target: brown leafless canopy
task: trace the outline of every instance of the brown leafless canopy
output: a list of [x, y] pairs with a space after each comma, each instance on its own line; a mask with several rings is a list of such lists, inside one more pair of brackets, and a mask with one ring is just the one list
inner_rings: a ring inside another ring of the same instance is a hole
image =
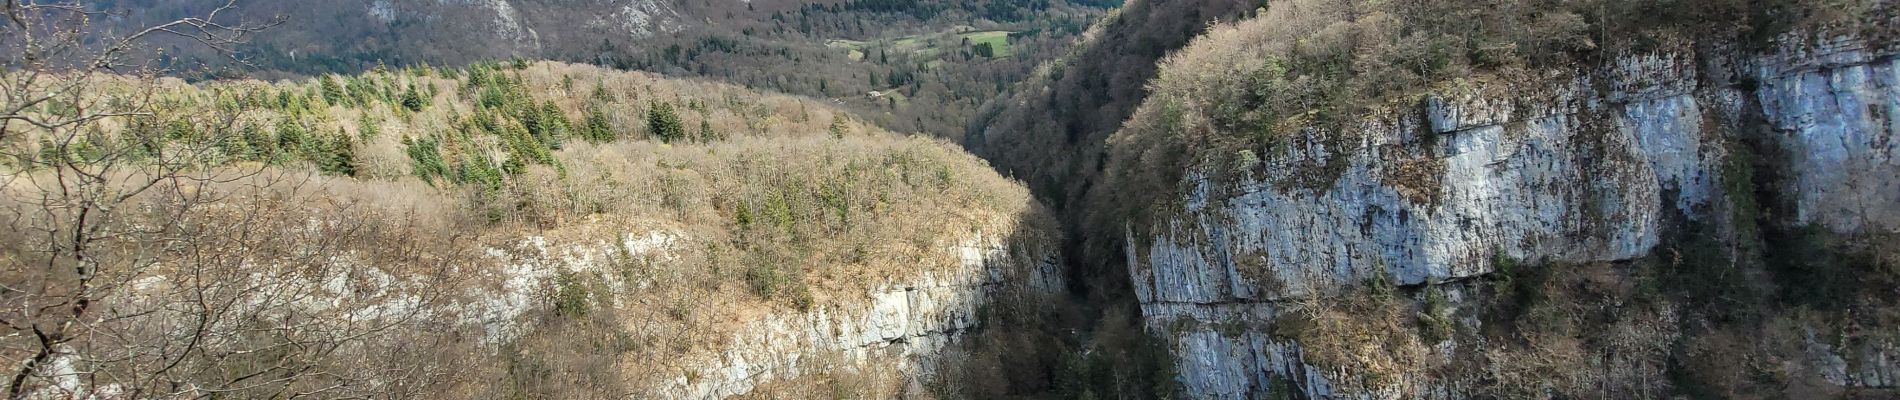
[[[196, 133], [188, 140], [161, 140], [122, 126], [151, 122], [166, 69], [156, 62], [158, 38], [180, 39], [227, 54], [249, 37], [283, 20], [245, 22], [235, 17], [239, 2], [230, 0], [203, 14], [116, 33], [94, 23], [123, 16], [82, 1], [4, 0], [0, 33], [0, 163], [0, 383], [8, 399], [59, 398], [337, 397], [339, 388], [399, 385], [411, 380], [352, 361], [356, 368], [331, 368], [347, 355], [374, 352], [363, 341], [410, 319], [429, 298], [415, 293], [341, 296], [334, 287], [375, 274], [338, 255], [338, 248], [374, 248], [356, 241], [409, 237], [402, 225], [355, 214], [350, 203], [318, 208], [291, 202], [310, 175], [218, 166], [210, 149], [229, 135], [241, 109], [186, 116], [166, 121]], [[363, 256], [395, 261], [426, 273], [437, 265], [414, 245]], [[396, 286], [426, 287], [425, 274], [386, 278]]]

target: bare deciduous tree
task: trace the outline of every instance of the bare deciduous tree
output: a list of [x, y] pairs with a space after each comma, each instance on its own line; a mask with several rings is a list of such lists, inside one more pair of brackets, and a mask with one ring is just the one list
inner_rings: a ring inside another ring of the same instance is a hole
[[[282, 20], [255, 23], [235, 20], [236, 0], [201, 14], [118, 34], [94, 28], [95, 20], [122, 17], [80, 1], [3, 0], [0, 31], [0, 171], [0, 303], [0, 374], [8, 398], [146, 398], [355, 396], [413, 391], [432, 373], [401, 364], [364, 361], [405, 351], [428, 352], [370, 339], [402, 328], [428, 309], [447, 263], [405, 219], [366, 215], [348, 200], [315, 207], [299, 196], [311, 174], [222, 166], [217, 147], [233, 137], [242, 109], [224, 109], [200, 115], [165, 115], [164, 75], [177, 72], [159, 64], [153, 38], [180, 38], [227, 53], [251, 35]], [[400, 272], [366, 267], [379, 264], [405, 266]]]
[[[128, 174], [132, 146], [102, 146], [99, 125], [106, 120], [150, 115], [151, 95], [158, 71], [149, 61], [133, 61], [129, 56], [150, 36], [165, 34], [191, 37], [213, 46], [228, 46], [242, 40], [254, 27], [211, 22], [235, 4], [230, 2], [202, 18], [189, 18], [157, 25], [123, 36], [109, 37], [90, 29], [93, 21], [108, 15], [79, 1], [8, 0], [4, 3], [5, 23], [0, 25], [0, 51], [8, 55], [0, 90], [0, 142], [14, 165], [1, 184], [21, 195], [9, 226], [35, 247], [7, 255], [7, 279], [0, 295], [10, 308], [0, 320], [10, 330], [8, 338], [28, 334], [34, 344], [18, 350], [28, 355], [7, 378], [9, 398], [25, 397], [35, 377], [45, 377], [50, 363], [80, 334], [101, 291], [110, 290], [101, 279], [101, 265], [115, 261], [96, 245], [124, 234], [113, 230], [113, 221], [123, 210], [119, 207], [145, 191], [169, 183], [177, 185], [191, 154], [160, 155], [149, 173]], [[102, 93], [107, 85], [124, 83], [114, 72], [129, 69], [143, 87], [110, 95]], [[35, 141], [26, 140], [25, 134], [33, 135], [41, 149], [27, 151]], [[109, 275], [127, 271], [103, 271]]]
[[24, 124], [51, 131], [70, 130], [109, 118], [139, 115], [142, 110], [134, 103], [108, 109], [94, 109], [92, 113], [35, 113], [35, 107], [62, 106], [90, 99], [89, 91], [96, 83], [91, 79], [103, 74], [151, 77], [163, 72], [150, 56], [157, 49], [142, 47], [149, 39], [160, 36], [183, 38], [227, 54], [253, 34], [281, 23], [282, 18], [260, 23], [225, 21], [237, 7], [236, 0], [231, 0], [199, 17], [189, 17], [145, 27], [121, 36], [93, 30], [94, 20], [115, 17], [110, 11], [93, 9], [87, 2], [74, 0], [6, 0], [0, 8], [7, 20], [0, 27], [0, 54], [8, 55], [0, 63], [9, 72], [0, 86], [0, 139], [10, 139], [12, 124]]

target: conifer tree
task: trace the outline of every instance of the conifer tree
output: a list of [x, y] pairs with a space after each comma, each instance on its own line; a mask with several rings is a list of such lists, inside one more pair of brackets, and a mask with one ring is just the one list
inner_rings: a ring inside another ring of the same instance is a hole
[[616, 136], [614, 132], [609, 119], [600, 105], [596, 104], [590, 106], [585, 120], [584, 137], [588, 140], [595, 143], [606, 142], [616, 139]]
[[264, 161], [274, 157], [278, 150], [274, 139], [255, 123], [246, 123], [240, 129], [241, 140], [245, 142], [247, 152], [236, 156], [243, 160], [254, 161]]
[[330, 76], [319, 77], [322, 96], [326, 103], [333, 104], [344, 104], [345, 96], [344, 89]]
[[650, 108], [648, 114], [649, 134], [663, 142], [670, 143], [677, 141], [685, 137], [685, 129], [683, 123], [671, 104], [655, 102]]
[[613, 97], [606, 87], [603, 81], [597, 80], [594, 88], [592, 94], [593, 99], [600, 102], [608, 102], [613, 100]]
[[829, 131], [832, 137], [841, 139], [849, 131], [848, 118], [841, 116], [835, 116], [829, 127]]
[[359, 126], [358, 137], [366, 141], [374, 138], [380, 134], [380, 124], [369, 113], [365, 112], [360, 114], [358, 122]]
[[326, 140], [322, 140], [317, 144], [321, 147], [317, 153], [310, 155], [321, 171], [327, 174], [346, 176], [354, 176], [356, 171], [355, 165], [353, 143], [346, 135], [340, 132]]
[[284, 154], [294, 156], [306, 153], [307, 133], [302, 124], [293, 117], [287, 117], [279, 121], [277, 132], [277, 148]]
[[700, 121], [699, 134], [699, 140], [702, 142], [710, 142], [721, 139], [713, 129], [710, 123], [710, 118], [703, 116]]
[[545, 126], [546, 131], [542, 139], [548, 148], [559, 150], [566, 139], [571, 124], [562, 110], [552, 101], [546, 101], [539, 111], [541, 116], [539, 118]]
[[402, 94], [401, 101], [402, 106], [412, 112], [418, 112], [422, 111], [426, 104], [422, 95], [418, 92], [416, 87], [413, 84], [408, 86], [407, 90]]

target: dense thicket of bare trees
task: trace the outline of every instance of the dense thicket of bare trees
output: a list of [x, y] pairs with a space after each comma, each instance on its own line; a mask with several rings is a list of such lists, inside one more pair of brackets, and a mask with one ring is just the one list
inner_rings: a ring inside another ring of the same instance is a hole
[[[228, 1], [199, 15], [124, 31], [97, 28], [96, 22], [116, 17], [81, 1], [6, 0], [0, 43], [0, 175], [0, 297], [0, 363], [7, 398], [129, 398], [338, 396], [371, 388], [384, 394], [425, 381], [417, 369], [374, 362], [401, 349], [379, 349], [371, 339], [413, 322], [422, 305], [438, 298], [429, 291], [445, 260], [409, 231], [416, 226], [346, 201], [322, 207], [293, 200], [310, 181], [308, 175], [217, 165], [213, 149], [234, 137], [235, 110], [169, 118], [163, 130], [149, 125], [171, 100], [157, 90], [164, 74], [176, 72], [147, 41], [159, 36], [177, 38], [223, 52], [278, 22], [234, 19], [236, 1]], [[399, 260], [410, 268], [402, 275], [359, 268], [370, 259]], [[377, 250], [345, 258], [333, 250], [346, 247]]]

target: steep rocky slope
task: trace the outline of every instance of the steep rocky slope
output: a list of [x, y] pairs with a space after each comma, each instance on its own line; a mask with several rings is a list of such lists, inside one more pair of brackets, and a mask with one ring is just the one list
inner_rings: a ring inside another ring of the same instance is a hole
[[[1236, 23], [1213, 23], [1138, 83], [1055, 84], [1113, 76], [1105, 73], [1066, 75], [1075, 67], [1059, 62], [971, 127], [972, 147], [1062, 206], [1073, 233], [1122, 252], [1125, 264], [1097, 254], [1089, 261], [1130, 277], [1148, 331], [1169, 344], [1184, 395], [1194, 398], [1791, 398], [1891, 396], [1896, 251], [1894, 132], [1894, 12], [1881, 2], [1537, 2], [1367, 2], [1278, 0]], [[1116, 26], [1112, 18], [1088, 37], [1141, 37], [1143, 27]], [[1139, 108], [1075, 108], [1074, 103], [1127, 103], [1100, 91], [1132, 94]], [[1050, 148], [1067, 149], [1054, 156], [1028, 154]]]
[[[1503, 363], [1562, 350], [1520, 346], [1497, 329], [1529, 336], [1536, 327], [1501, 318], [1497, 304], [1515, 301], [1493, 287], [1517, 268], [1571, 268], [1603, 274], [1601, 285], [1640, 285], [1660, 268], [1682, 268], [1685, 236], [1702, 235], [1733, 241], [1760, 240], [1740, 232], [1759, 196], [1772, 196], [1785, 208], [1762, 218], [1764, 224], [1867, 240], [1877, 261], [1829, 272], [1882, 275], [1893, 254], [1880, 243], [1896, 232], [1894, 125], [1883, 116], [1900, 108], [1900, 97], [1892, 91], [1894, 50], [1845, 38], [1766, 54], [1736, 54], [1716, 45], [1702, 53], [1687, 48], [1619, 58], [1605, 68], [1552, 84], [1476, 82], [1471, 89], [1438, 91], [1420, 104], [1360, 122], [1362, 135], [1342, 143], [1300, 137], [1246, 179], [1223, 183], [1193, 174], [1181, 216], [1157, 221], [1150, 235], [1131, 239], [1129, 267], [1151, 328], [1175, 340], [1182, 380], [1193, 394], [1229, 398], [1258, 396], [1277, 387], [1311, 397], [1384, 398], [1527, 394], [1504, 385], [1544, 386], [1555, 393], [1669, 393], [1670, 343], [1702, 323], [1687, 299], [1643, 305], [1635, 292], [1606, 292], [1632, 304], [1602, 306], [1610, 321], [1579, 321], [1580, 329], [1630, 330], [1601, 334], [1564, 331], [1590, 338], [1575, 351], [1618, 355], [1599, 373], [1508, 375], [1497, 370], [1531, 366], [1495, 365], [1489, 370], [1457, 370], [1457, 363]], [[1759, 329], [1766, 337], [1739, 348], [1793, 346], [1765, 351], [1784, 381], [1816, 381], [1850, 390], [1892, 388], [1884, 320], [1846, 317]], [[1348, 289], [1383, 282], [1401, 288], [1400, 315], [1388, 316], [1317, 297], [1373, 295]], [[1314, 188], [1279, 184], [1304, 165], [1335, 163], [1337, 180]], [[1804, 313], [1885, 313], [1892, 309], [1877, 287], [1845, 309], [1809, 308]], [[1377, 350], [1322, 335], [1344, 335], [1381, 341]], [[1778, 176], [1771, 185], [1749, 189], [1755, 176]], [[1323, 318], [1366, 319], [1333, 326], [1284, 326], [1333, 323]], [[1658, 261], [1656, 267], [1603, 266]], [[1870, 331], [1848, 333], [1844, 320]], [[1794, 244], [1769, 242], [1765, 253]], [[1757, 166], [1747, 156], [1778, 160]], [[1842, 337], [1849, 349], [1825, 342]]]
[[[607, 242], [569, 241], [566, 245], [538, 235], [487, 252], [504, 282], [498, 292], [481, 292], [472, 299], [481, 310], [483, 325], [499, 334], [487, 339], [495, 345], [548, 340], [552, 346], [571, 346], [576, 338], [595, 337], [603, 332], [569, 332], [555, 335], [535, 330], [535, 313], [546, 299], [560, 299], [576, 290], [588, 290], [586, 306], [615, 314], [633, 340], [680, 347], [656, 352], [634, 348], [608, 358], [625, 370], [595, 378], [617, 380], [625, 393], [667, 398], [716, 399], [742, 395], [808, 397], [819, 393], [844, 392], [875, 398], [897, 397], [918, 390], [917, 379], [932, 373], [943, 362], [939, 355], [983, 323], [982, 310], [1001, 298], [1030, 299], [1024, 295], [1047, 292], [1060, 284], [1049, 253], [1036, 253], [1035, 245], [1003, 237], [1011, 222], [1001, 221], [917, 251], [921, 257], [946, 260], [951, 264], [870, 281], [866, 289], [816, 293], [831, 299], [799, 310], [758, 309], [744, 301], [721, 300], [719, 293], [670, 299], [645, 293], [685, 275], [678, 251], [705, 244], [672, 231], [630, 233]], [[665, 326], [670, 313], [685, 313], [688, 320], [709, 320], [676, 327]], [[649, 301], [680, 303], [665, 306], [689, 308], [639, 311]], [[554, 392], [591, 396], [585, 388], [559, 387]], [[776, 385], [793, 387], [755, 394], [754, 389]], [[572, 360], [549, 359], [534, 362], [559, 365]], [[511, 357], [536, 358], [534, 354], [516, 354]]]

